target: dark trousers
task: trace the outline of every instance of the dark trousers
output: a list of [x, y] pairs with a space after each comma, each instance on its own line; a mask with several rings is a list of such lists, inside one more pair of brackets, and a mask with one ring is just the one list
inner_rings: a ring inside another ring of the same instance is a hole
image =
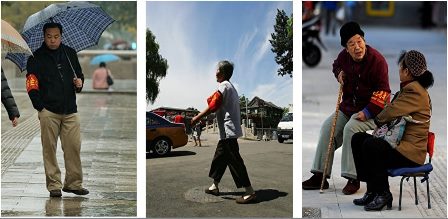
[[248, 174], [243, 160], [239, 152], [239, 146], [236, 138], [232, 139], [224, 139], [219, 141], [217, 146], [213, 160], [210, 168], [209, 177], [213, 178], [215, 181], [220, 182], [223, 175], [228, 165], [237, 188], [252, 186], [251, 185]]
[[410, 167], [421, 166], [408, 159], [396, 150], [391, 147], [387, 142], [382, 139], [376, 138], [369, 134], [361, 132], [352, 136], [352, 151], [357, 172], [357, 176], [358, 180], [363, 181], [367, 183], [367, 191], [372, 192], [380, 192], [389, 191], [388, 175], [387, 170], [391, 168]]

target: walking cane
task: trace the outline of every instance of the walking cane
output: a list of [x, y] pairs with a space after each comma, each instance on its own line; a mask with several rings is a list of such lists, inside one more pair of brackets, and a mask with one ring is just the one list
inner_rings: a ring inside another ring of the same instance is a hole
[[333, 141], [336, 124], [339, 111], [339, 107], [342, 95], [342, 89], [343, 85], [341, 84], [340, 83], [338, 98], [337, 100], [335, 113], [333, 119], [330, 133], [330, 137], [328, 146], [327, 151], [324, 168], [322, 180], [320, 188], [320, 193], [323, 193], [323, 188], [326, 177], [326, 175], [329, 163], [330, 154], [333, 150]]

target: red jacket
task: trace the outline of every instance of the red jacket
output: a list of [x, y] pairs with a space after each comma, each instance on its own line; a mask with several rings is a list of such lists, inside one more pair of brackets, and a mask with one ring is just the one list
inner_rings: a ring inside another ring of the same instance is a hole
[[390, 102], [390, 92], [388, 72], [388, 66], [384, 57], [375, 49], [367, 45], [366, 54], [361, 62], [356, 62], [354, 61], [348, 52], [344, 49], [340, 52], [336, 60], [334, 60], [333, 69], [334, 76], [337, 78], [342, 69], [345, 73], [342, 102], [340, 105], [340, 110], [347, 116], [351, 116], [359, 111], [363, 111], [368, 119], [373, 118], [384, 108], [385, 103]]

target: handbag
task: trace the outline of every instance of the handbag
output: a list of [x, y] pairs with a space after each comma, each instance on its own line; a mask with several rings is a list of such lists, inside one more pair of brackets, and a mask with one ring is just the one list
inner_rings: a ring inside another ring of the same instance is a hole
[[109, 70], [107, 73], [107, 83], [109, 86], [113, 85], [114, 82], [112, 78], [109, 73]]
[[372, 134], [374, 137], [383, 139], [384, 140], [389, 143], [390, 147], [391, 146], [394, 150], [400, 142], [403, 136], [406, 127], [406, 123], [408, 122], [422, 124], [430, 121], [428, 118], [428, 120], [424, 122], [418, 121], [413, 119], [412, 116], [408, 115], [409, 116], [405, 116], [399, 117], [395, 119], [388, 123], [382, 125], [382, 126], [375, 128], [374, 132]]

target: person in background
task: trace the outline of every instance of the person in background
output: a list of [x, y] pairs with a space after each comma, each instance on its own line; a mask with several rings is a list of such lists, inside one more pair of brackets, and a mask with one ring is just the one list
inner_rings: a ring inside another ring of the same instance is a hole
[[198, 142], [199, 143], [199, 147], [203, 146], [201, 145], [201, 141], [200, 137], [202, 132], [202, 126], [200, 122], [197, 123], [197, 124], [193, 126], [193, 137], [195, 144], [194, 146], [198, 146]]
[[16, 127], [18, 123], [18, 119], [20, 116], [20, 114], [16, 103], [9, 86], [7, 80], [6, 76], [4, 74], [3, 67], [1, 70], [1, 101], [5, 108], [8, 114], [8, 116], [11, 122], [13, 127]]
[[113, 78], [110, 70], [106, 67], [106, 63], [105, 62], [101, 62], [99, 65], [99, 69], [98, 67], [93, 73], [92, 78], [92, 85], [93, 89], [101, 89], [108, 90], [110, 87], [107, 80], [108, 75]]

